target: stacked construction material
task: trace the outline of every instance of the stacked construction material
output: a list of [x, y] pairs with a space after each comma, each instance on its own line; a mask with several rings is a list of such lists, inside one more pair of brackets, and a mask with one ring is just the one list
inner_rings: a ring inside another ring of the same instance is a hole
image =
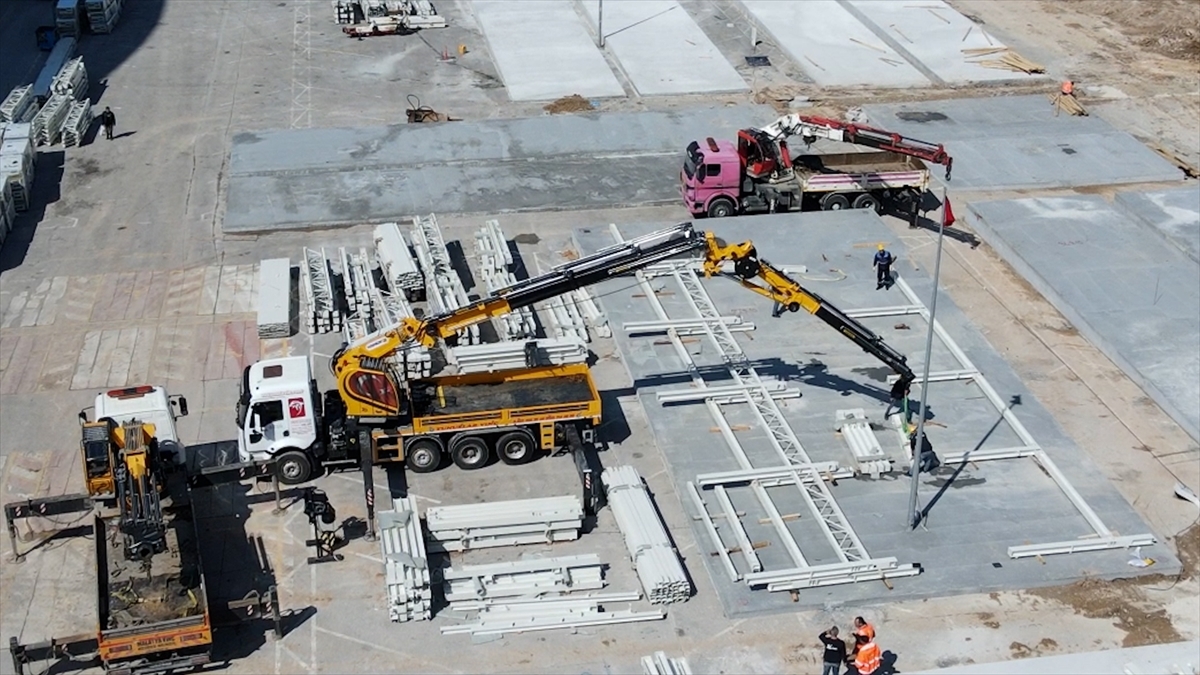
[[482, 548], [536, 543], [541, 544], [578, 539], [583, 517], [583, 508], [579, 496], [554, 497], [438, 507], [430, 507], [426, 513], [426, 526], [431, 547], [443, 551], [462, 551]]
[[641, 662], [644, 675], [691, 675], [692, 671], [685, 658], [668, 657], [663, 651], [658, 651], [653, 654], [642, 657]]
[[402, 622], [430, 619], [432, 599], [428, 561], [415, 497], [393, 499], [393, 510], [378, 513], [381, 546], [384, 562], [390, 617], [393, 622]]
[[[506, 237], [497, 220], [488, 220], [475, 235], [477, 251], [480, 259], [479, 267], [488, 292], [493, 293], [498, 290], [515, 284], [517, 280], [512, 271], [514, 261]], [[497, 318], [499, 332], [506, 340], [518, 340], [534, 336], [538, 330], [530, 307], [522, 307], [513, 312]]]
[[631, 603], [642, 598], [640, 593], [610, 593], [606, 594], [585, 594], [535, 599], [504, 599], [493, 601], [462, 602], [451, 605], [452, 610], [479, 613], [474, 623], [441, 627], [442, 634], [496, 635], [558, 629], [573, 629], [582, 627], [665, 619], [664, 611], [634, 612], [631, 608], [618, 611], [606, 611], [604, 607], [610, 603]]
[[443, 569], [444, 598], [449, 602], [470, 601], [511, 597], [537, 597], [549, 594], [560, 594], [574, 591], [604, 588], [603, 567], [597, 554], [581, 555], [467, 566]]
[[30, 127], [29, 123], [10, 125], [6, 128], [0, 144], [0, 180], [5, 184], [9, 202], [14, 211], [23, 212], [30, 208], [30, 194], [34, 175], [35, 155], [32, 139], [29, 137]]
[[504, 342], [448, 348], [445, 352], [448, 362], [455, 365], [460, 373], [494, 372], [504, 370], [550, 365], [560, 365], [586, 362], [589, 354], [586, 345], [577, 338], [541, 339], [519, 342]]
[[2, 246], [8, 234], [14, 226], [16, 215], [11, 189], [7, 181], [0, 183], [0, 246]]
[[633, 467], [628, 465], [606, 468], [601, 475], [608, 501], [627, 545], [627, 549], [646, 595], [652, 604], [666, 604], [688, 600], [691, 593], [691, 587], [685, 572], [641, 477]]
[[86, 99], [72, 101], [62, 128], [61, 135], [63, 145], [67, 147], [81, 146], [93, 121], [93, 115], [90, 101]]
[[111, 33], [119, 19], [124, 0], [85, 0], [84, 4], [91, 31], [95, 33]]
[[[434, 214], [428, 216], [413, 218], [414, 224], [411, 234], [417, 260], [424, 274], [425, 287], [432, 314], [436, 315], [455, 310], [466, 305], [470, 302], [449, 254]], [[481, 341], [477, 324], [457, 333], [460, 343], [477, 344]]]
[[73, 58], [67, 62], [51, 82], [51, 94], [61, 94], [66, 95], [76, 100], [82, 100], [87, 98], [89, 84], [87, 72], [83, 62], [83, 56]]
[[80, 37], [81, 9], [81, 0], [57, 0], [55, 11], [55, 26], [59, 36], [70, 37]]
[[[1045, 67], [1024, 57], [1007, 47], [988, 47], [961, 50], [968, 62], [989, 68], [1007, 70], [1029, 74], [1040, 74], [1045, 72]], [[974, 61], [969, 59], [980, 59]]]
[[334, 0], [335, 21], [340, 24], [354, 24], [368, 21], [373, 24], [384, 24], [388, 22], [394, 22], [408, 29], [433, 28], [442, 28], [447, 26], [446, 20], [437, 13], [432, 3], [428, 0]]
[[262, 260], [259, 270], [260, 277], [258, 297], [257, 324], [258, 336], [263, 339], [286, 338], [291, 335], [291, 285], [290, 258]]
[[342, 314], [333, 289], [332, 274], [324, 249], [316, 250], [305, 247], [303, 251], [305, 265], [302, 266], [302, 282], [307, 313], [307, 328], [312, 334], [342, 331]]
[[59, 141], [64, 123], [70, 110], [72, 100], [70, 96], [61, 94], [52, 94], [46, 103], [31, 122], [31, 132], [34, 140], [38, 146], [54, 145]]
[[403, 293], [410, 301], [424, 288], [425, 280], [402, 235], [398, 224], [393, 222], [379, 225], [374, 229], [374, 240], [376, 256], [379, 261], [389, 288], [393, 294]]
[[24, 85], [15, 88], [8, 94], [0, 105], [0, 122], [17, 123], [28, 122], [37, 114], [38, 108], [32, 85]]
[[37, 99], [45, 100], [52, 94], [51, 85], [65, 64], [74, 56], [76, 47], [76, 38], [66, 37], [57, 41], [51, 51], [44, 66], [35, 80], [32, 89], [33, 96]]

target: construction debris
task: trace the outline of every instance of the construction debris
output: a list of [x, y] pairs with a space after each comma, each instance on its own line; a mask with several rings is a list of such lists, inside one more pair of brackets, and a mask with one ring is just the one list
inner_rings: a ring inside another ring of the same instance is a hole
[[593, 554], [547, 558], [533, 558], [519, 561], [480, 565], [467, 565], [457, 568], [447, 568], [442, 571], [444, 596], [448, 603], [510, 597], [536, 597], [582, 590], [596, 590], [604, 587], [603, 568], [598, 555]]
[[[1040, 64], [1030, 61], [1007, 47], [986, 47], [960, 50], [965, 54], [969, 63], [973, 63], [988, 68], [1009, 70], [1029, 74], [1040, 74], [1045, 72], [1045, 67]], [[986, 56], [992, 56], [999, 57], [979, 60], [970, 59], [980, 59]]]
[[555, 114], [590, 111], [595, 109], [592, 103], [588, 100], [577, 94], [573, 94], [568, 96], [562, 97], [544, 106], [544, 110], [551, 114]]
[[691, 675], [692, 672], [686, 658], [679, 658], [669, 657], [662, 651], [657, 651], [653, 655], [643, 656], [641, 662], [644, 675]]
[[1050, 103], [1055, 109], [1055, 117], [1060, 111], [1064, 111], [1073, 116], [1088, 116], [1086, 109], [1080, 104], [1074, 95], [1067, 95], [1059, 93], [1049, 95]]
[[257, 328], [259, 338], [267, 339], [276, 338], [288, 338], [291, 334], [291, 283], [290, 260], [286, 258], [262, 260], [259, 270], [260, 278], [258, 295]]
[[685, 601], [690, 597], [692, 589], [681, 563], [643, 481], [635, 468], [626, 465], [606, 468], [601, 476], [609, 504], [625, 541], [629, 555], [647, 598], [653, 604], [666, 604]]
[[378, 518], [389, 605], [389, 616], [393, 622], [402, 622], [431, 619], [432, 610], [432, 595], [427, 555], [415, 498], [410, 496], [393, 500], [393, 510], [378, 513]]
[[426, 528], [432, 549], [442, 551], [461, 551], [492, 547], [537, 543], [542, 544], [578, 539], [583, 517], [582, 503], [578, 495], [438, 507], [430, 507], [426, 513]]

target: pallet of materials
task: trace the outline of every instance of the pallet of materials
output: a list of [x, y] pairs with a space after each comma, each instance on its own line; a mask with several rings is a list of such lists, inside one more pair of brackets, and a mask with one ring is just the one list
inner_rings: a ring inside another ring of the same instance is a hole
[[110, 34], [119, 20], [124, 0], [85, 0], [84, 6], [90, 29], [93, 33]]
[[39, 146], [48, 146], [56, 144], [59, 140], [63, 125], [69, 112], [72, 100], [70, 96], [59, 94], [52, 94], [46, 103], [34, 118], [31, 124], [31, 128], [34, 142]]
[[89, 99], [72, 101], [61, 131], [61, 139], [64, 146], [69, 147], [81, 146], [93, 121], [93, 113]]
[[417, 295], [421, 293], [425, 283], [424, 277], [418, 266], [396, 222], [380, 224], [374, 231], [374, 243], [376, 256], [384, 273], [384, 278], [392, 293], [402, 293], [410, 300], [415, 300]]
[[603, 566], [596, 553], [582, 555], [542, 558], [531, 558], [517, 561], [446, 568], [442, 572], [444, 598], [448, 603], [510, 597], [537, 597], [583, 590], [596, 590], [604, 587]]
[[23, 85], [12, 89], [0, 105], [0, 122], [15, 123], [29, 122], [38, 112], [38, 108], [32, 85]]
[[546, 544], [577, 539], [583, 518], [583, 505], [578, 495], [474, 504], [431, 507], [426, 512], [426, 528], [431, 549], [437, 551], [461, 551], [492, 547], [528, 544]]
[[625, 541], [629, 555], [647, 597], [652, 604], [666, 604], [685, 601], [691, 596], [691, 584], [641, 477], [634, 467], [625, 465], [606, 468], [601, 475], [609, 504]]

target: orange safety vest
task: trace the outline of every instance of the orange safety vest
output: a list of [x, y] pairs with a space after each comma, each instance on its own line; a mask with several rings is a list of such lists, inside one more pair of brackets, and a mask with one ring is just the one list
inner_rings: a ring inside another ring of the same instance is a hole
[[881, 653], [877, 645], [872, 641], [859, 647], [854, 660], [854, 666], [860, 675], [872, 675], [881, 666]]
[[1073, 95], [1073, 81], [1064, 81], [1061, 88], [1061, 93], [1064, 95]]
[[869, 641], [873, 641], [875, 636], [875, 630], [872, 624], [866, 623], [861, 627], [855, 629], [854, 634], [857, 635], [865, 635]]

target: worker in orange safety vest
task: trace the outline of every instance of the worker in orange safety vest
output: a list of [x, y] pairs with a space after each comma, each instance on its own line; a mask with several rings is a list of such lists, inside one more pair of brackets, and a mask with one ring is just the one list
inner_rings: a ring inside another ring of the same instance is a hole
[[881, 652], [872, 638], [860, 633], [856, 635], [857, 649], [853, 661], [855, 669], [859, 675], [872, 675], [880, 668], [882, 660]]

